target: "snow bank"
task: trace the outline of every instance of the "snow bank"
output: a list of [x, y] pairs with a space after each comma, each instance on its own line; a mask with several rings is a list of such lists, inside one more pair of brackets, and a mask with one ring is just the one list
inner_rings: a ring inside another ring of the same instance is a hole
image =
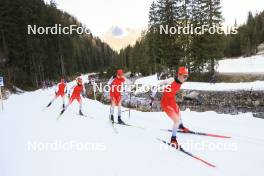
[[227, 59], [219, 61], [219, 66], [217, 70], [218, 72], [223, 73], [260, 73], [264, 74], [264, 55], [257, 55], [249, 57], [246, 58], [240, 57], [236, 59]]
[[[254, 82], [232, 83], [213, 83], [215, 84], [200, 82], [187, 82], [182, 85], [182, 89], [191, 90], [196, 90], [215, 91], [228, 91], [247, 90], [264, 90], [264, 81], [256, 81]], [[159, 82], [163, 81], [157, 79], [157, 75], [152, 75], [150, 76], [141, 78], [136, 81], [135, 84], [141, 84], [142, 86], [141, 88], [137, 90], [137, 92], [141, 92], [146, 89], [147, 86], [156, 86]]]
[[208, 83], [192, 82], [187, 82], [182, 85], [182, 89], [191, 90], [196, 90], [215, 91], [229, 91], [248, 90], [264, 90], [264, 81], [256, 81], [256, 82], [230, 83], [218, 83], [212, 84]]

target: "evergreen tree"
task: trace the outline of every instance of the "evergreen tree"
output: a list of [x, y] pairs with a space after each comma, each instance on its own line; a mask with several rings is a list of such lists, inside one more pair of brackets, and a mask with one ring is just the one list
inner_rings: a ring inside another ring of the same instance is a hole
[[[207, 69], [212, 76], [214, 74], [215, 70], [216, 61], [222, 57], [223, 57], [224, 46], [223, 43], [223, 38], [224, 36], [215, 32], [214, 34], [210, 33], [207, 31], [202, 35], [196, 35], [193, 42], [192, 47], [193, 56], [196, 64], [195, 67], [199, 66], [200, 71]], [[197, 26], [207, 25], [210, 28], [214, 28], [215, 31], [221, 27], [222, 19], [221, 11], [220, 0], [198, 0], [194, 5], [194, 9], [193, 15], [194, 25]], [[208, 68], [204, 68], [205, 64], [210, 66]]]
[[61, 77], [76, 75], [76, 72], [87, 72], [104, 70], [110, 65], [115, 63], [113, 61], [116, 57], [117, 53], [113, 51], [110, 47], [99, 39], [87, 34], [79, 35], [75, 34], [71, 35], [55, 35], [51, 34], [41, 35], [27, 35], [27, 25], [33, 25], [45, 27], [51, 27], [58, 23], [64, 26], [76, 25], [82, 27], [84, 27], [79, 21], [67, 13], [57, 9], [56, 5], [53, 1], [49, 4], [47, 4], [42, 0], [1, 0], [0, 11], [0, 54], [7, 58], [4, 65], [0, 64], [1, 75], [2, 73], [8, 81], [7, 82], [10, 86], [15, 85], [27, 89], [34, 89], [40, 87], [41, 83], [46, 80], [55, 80]]
[[160, 59], [159, 59], [161, 56], [159, 50], [159, 35], [158, 31], [159, 25], [159, 21], [158, 17], [157, 6], [154, 1], [153, 1], [150, 7], [149, 12], [149, 13], [148, 32], [146, 37], [148, 41], [149, 51], [149, 56], [150, 58], [152, 71], [150, 72], [157, 72], [158, 70], [158, 66], [156, 66], [160, 64]]
[[[184, 52], [182, 46], [181, 47], [180, 36], [176, 33], [177, 34], [172, 34], [168, 33], [170, 34], [160, 34], [159, 48], [161, 56], [160, 61], [161, 59], [161, 64], [165, 64], [167, 67], [172, 68], [177, 68], [180, 64], [181, 66], [181, 60], [182, 60], [184, 56]], [[180, 26], [180, 18], [181, 16], [179, 12], [180, 12], [180, 8], [179, 6], [180, 0], [159, 0], [157, 3], [159, 20], [159, 24], [163, 26], [163, 27], [168, 26], [168, 28]]]

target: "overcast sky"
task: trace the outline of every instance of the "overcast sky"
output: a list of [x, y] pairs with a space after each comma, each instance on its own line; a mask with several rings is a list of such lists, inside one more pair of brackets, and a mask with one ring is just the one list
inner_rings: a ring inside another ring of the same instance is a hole
[[[54, 0], [57, 4], [58, 8], [68, 12], [74, 16], [78, 18], [79, 21], [87, 25], [91, 29], [92, 33], [98, 36], [102, 35], [112, 26], [118, 26], [122, 28], [128, 27], [131, 28], [141, 28], [147, 26], [148, 18], [148, 12], [150, 4], [154, 0]], [[245, 23], [248, 11], [252, 11], [253, 13], [264, 10], [264, 0], [222, 0], [222, 9], [223, 15], [225, 19], [225, 24], [233, 25], [236, 17], [238, 24]], [[44, 0], [48, 2], [50, 0]]]

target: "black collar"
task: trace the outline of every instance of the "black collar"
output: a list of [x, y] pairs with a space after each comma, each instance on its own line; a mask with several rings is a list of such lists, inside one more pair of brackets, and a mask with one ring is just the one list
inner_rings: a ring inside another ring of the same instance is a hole
[[174, 79], [176, 83], [181, 84], [183, 83], [179, 81], [178, 77], [175, 76]]

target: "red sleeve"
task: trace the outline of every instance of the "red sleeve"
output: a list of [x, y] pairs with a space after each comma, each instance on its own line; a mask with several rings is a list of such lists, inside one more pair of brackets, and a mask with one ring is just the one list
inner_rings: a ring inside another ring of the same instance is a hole
[[122, 77], [122, 83], [126, 82], [125, 81], [124, 77], [123, 79]]

